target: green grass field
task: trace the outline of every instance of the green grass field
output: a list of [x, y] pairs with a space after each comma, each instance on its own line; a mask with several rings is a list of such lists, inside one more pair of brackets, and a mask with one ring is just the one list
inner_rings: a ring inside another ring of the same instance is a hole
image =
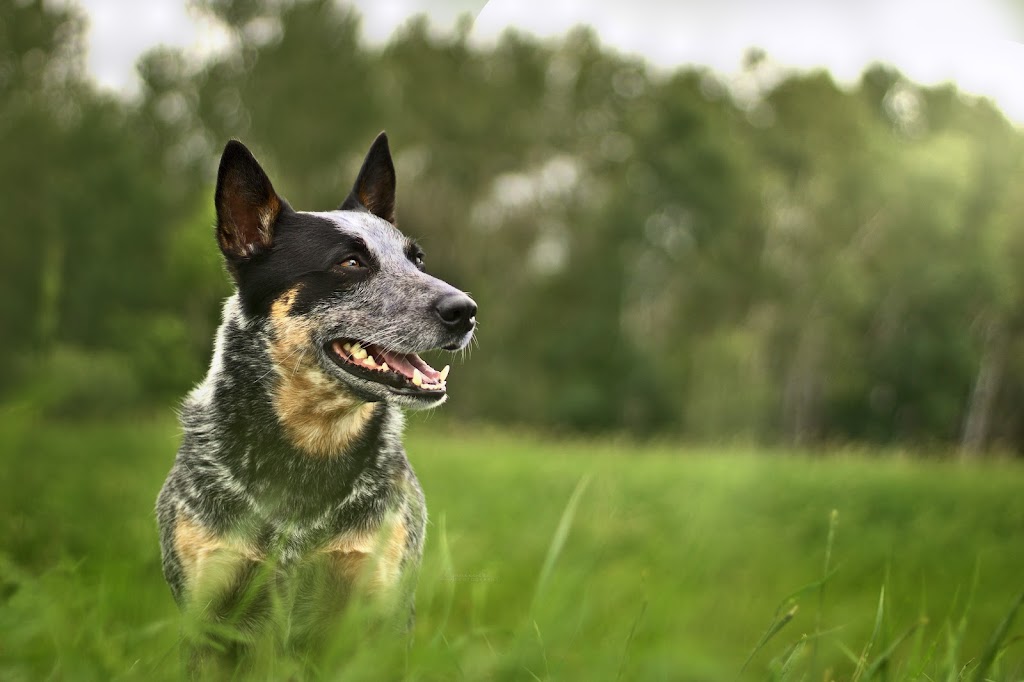
[[[327, 679], [509, 680], [972, 679], [1023, 679], [1024, 627], [1011, 625], [995, 648], [988, 644], [1024, 587], [1024, 467], [1009, 462], [975, 465], [840, 453], [823, 459], [743, 449], [698, 449], [598, 441], [556, 441], [417, 421], [410, 427], [408, 450], [426, 491], [431, 517], [412, 645], [349, 631], [318, 663]], [[169, 679], [180, 674], [177, 642], [180, 620], [161, 576], [152, 503], [177, 447], [177, 427], [169, 420], [77, 425], [37, 422], [10, 411], [0, 414], [0, 680]], [[797, 611], [740, 670], [773, 622], [796, 605]], [[829, 565], [836, 570], [821, 590], [832, 509], [838, 512]], [[257, 677], [280, 680], [288, 664], [280, 660]]]

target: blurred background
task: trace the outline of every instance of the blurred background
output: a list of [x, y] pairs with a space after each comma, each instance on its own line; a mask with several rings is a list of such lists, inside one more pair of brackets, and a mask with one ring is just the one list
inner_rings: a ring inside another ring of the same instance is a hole
[[[224, 140], [240, 137], [256, 151], [281, 193], [297, 207], [327, 209], [339, 204], [374, 133], [387, 129], [397, 158], [401, 226], [425, 243], [431, 270], [473, 292], [481, 306], [479, 349], [456, 374], [447, 417], [560, 430], [770, 443], [875, 443], [1020, 452], [1024, 446], [1024, 191], [1024, 100], [1018, 84], [1024, 49], [1014, 38], [1011, 6], [918, 7], [793, 5], [786, 22], [742, 1], [633, 13], [606, 3], [587, 9], [462, 1], [430, 7], [330, 2], [30, 2], [5, 2], [0, 17], [0, 167], [6, 239], [0, 255], [0, 373], [3, 399], [56, 415], [103, 416], [170, 405], [203, 375], [227, 282], [211, 234], [213, 176]], [[902, 59], [931, 84], [920, 84], [884, 59]]]
[[834, 679], [1022, 679], [1024, 631], [1004, 620], [1024, 584], [1024, 118], [1024, 9], [1003, 0], [629, 2], [340, 0], [1, 0], [0, 13], [0, 680], [173, 678], [179, 619], [162, 578], [152, 505], [180, 439], [173, 408], [206, 371], [222, 300], [231, 290], [213, 234], [213, 187], [220, 150], [234, 136], [251, 146], [281, 194], [297, 208], [331, 210], [346, 196], [370, 141], [386, 129], [398, 169], [398, 223], [426, 249], [428, 270], [471, 292], [480, 305], [478, 346], [453, 366], [447, 406], [410, 420], [408, 448], [432, 509], [414, 647], [388, 656], [360, 633], [343, 652], [346, 679]]

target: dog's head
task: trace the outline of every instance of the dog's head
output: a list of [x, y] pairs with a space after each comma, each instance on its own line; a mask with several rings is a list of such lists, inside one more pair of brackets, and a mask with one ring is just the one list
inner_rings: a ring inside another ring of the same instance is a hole
[[217, 238], [238, 289], [239, 298], [247, 316], [268, 322], [270, 355], [280, 375], [301, 378], [328, 403], [333, 395], [365, 402], [386, 401], [413, 409], [437, 406], [446, 398], [447, 367], [438, 372], [417, 355], [432, 349], [460, 350], [470, 343], [476, 323], [476, 303], [463, 292], [425, 272], [423, 251], [395, 227], [395, 174], [386, 136], [382, 132], [372, 144], [350, 194], [337, 210], [325, 212], [296, 212], [275, 191], [268, 177], [248, 149], [238, 141], [228, 142], [220, 163], [216, 190]]

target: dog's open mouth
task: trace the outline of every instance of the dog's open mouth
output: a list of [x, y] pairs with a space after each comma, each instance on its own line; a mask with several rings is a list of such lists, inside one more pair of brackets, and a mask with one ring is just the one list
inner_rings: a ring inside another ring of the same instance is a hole
[[338, 339], [329, 344], [330, 352], [338, 364], [346, 370], [360, 377], [384, 384], [402, 393], [418, 393], [423, 392], [442, 393], [446, 392], [446, 381], [450, 367], [446, 365], [441, 371], [437, 371], [424, 361], [415, 353], [404, 354], [354, 340]]

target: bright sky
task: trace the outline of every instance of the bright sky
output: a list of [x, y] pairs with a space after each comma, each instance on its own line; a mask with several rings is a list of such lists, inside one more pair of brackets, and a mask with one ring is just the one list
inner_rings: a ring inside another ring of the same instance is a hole
[[[1011, 8], [1013, 0], [715, 0], [489, 0], [382, 0], [356, 0], [369, 42], [385, 42], [393, 30], [414, 14], [427, 12], [433, 26], [447, 31], [462, 12], [476, 16], [471, 36], [475, 42], [489, 43], [510, 26], [541, 36], [559, 36], [580, 22], [593, 25], [604, 45], [642, 55], [658, 66], [669, 67], [684, 64], [704, 64], [727, 76], [738, 71], [747, 48], [761, 46], [776, 63], [797, 68], [827, 67], [840, 81], [851, 82], [874, 60], [891, 63], [913, 80], [926, 84], [951, 81], [967, 92], [991, 97], [1017, 123], [1024, 126], [1024, 42], [1024, 14]], [[158, 44], [180, 46], [198, 58], [224, 48], [228, 40], [224, 31], [179, 0], [76, 0], [89, 13], [89, 67], [102, 85], [131, 93], [136, 84], [133, 64], [142, 52]]]

